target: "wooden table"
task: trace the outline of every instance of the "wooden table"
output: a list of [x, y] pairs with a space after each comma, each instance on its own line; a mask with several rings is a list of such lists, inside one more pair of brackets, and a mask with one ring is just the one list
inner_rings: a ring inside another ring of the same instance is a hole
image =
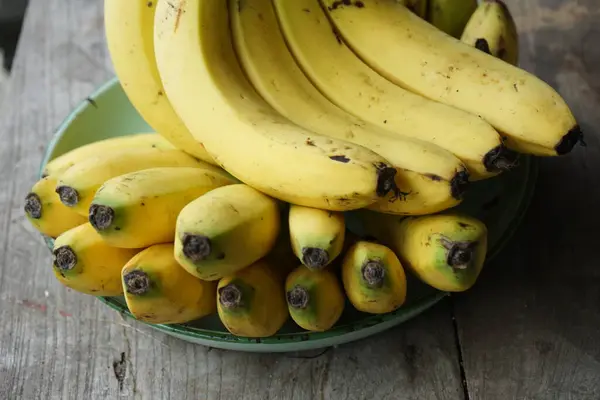
[[588, 146], [563, 159], [543, 160], [536, 196], [524, 224], [503, 255], [485, 269], [479, 283], [471, 291], [448, 299], [414, 320], [386, 333], [320, 354], [264, 355], [227, 352], [188, 344], [121, 317], [95, 299], [64, 289], [51, 274], [49, 253], [23, 216], [23, 199], [35, 179], [43, 151], [55, 128], [74, 106], [113, 74], [103, 35], [103, 6], [101, 0], [31, 0], [11, 79], [0, 108], [0, 399], [108, 399], [119, 398], [152, 399], [466, 399], [600, 399], [600, 257], [594, 251], [600, 251], [600, 153], [598, 149], [600, 134], [600, 6], [596, 0], [508, 0], [521, 32], [522, 64], [557, 88], [571, 105], [585, 132]]

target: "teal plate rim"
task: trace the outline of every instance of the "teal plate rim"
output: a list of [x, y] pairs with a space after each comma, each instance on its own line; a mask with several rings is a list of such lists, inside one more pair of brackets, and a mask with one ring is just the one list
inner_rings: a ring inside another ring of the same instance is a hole
[[[224, 343], [228, 344], [237, 343], [241, 345], [268, 345], [268, 351], [279, 351], [272, 345], [287, 347], [291, 344], [311, 341], [313, 345], [296, 347], [296, 351], [312, 349], [345, 343], [360, 339], [385, 330], [402, 323], [418, 315], [451, 294], [447, 292], [438, 291], [432, 294], [416, 299], [412, 304], [404, 306], [390, 313], [366, 316], [361, 320], [336, 326], [326, 332], [277, 333], [275, 336], [263, 338], [253, 338], [238, 336], [228, 333], [198, 328], [184, 324], [152, 324], [136, 319], [123, 304], [113, 297], [96, 296], [99, 300], [121, 314], [167, 334], [184, 339], [194, 339], [206, 345]], [[527, 165], [526, 189], [523, 194], [518, 210], [513, 217], [511, 225], [494, 247], [488, 250], [486, 265], [500, 253], [519, 227], [530, 205], [535, 189], [538, 172], [538, 163], [535, 157], [524, 156], [523, 160]], [[41, 179], [45, 166], [49, 161], [54, 149], [71, 123], [83, 112], [100, 96], [119, 82], [117, 77], [113, 77], [100, 86], [80, 103], [59, 125], [47, 146], [39, 170], [39, 177]], [[320, 346], [316, 342], [343, 336], [343, 340], [337, 341]], [[44, 236], [45, 244], [52, 249], [54, 239]], [[246, 346], [235, 348], [244, 351]], [[246, 351], [260, 351], [255, 348]], [[280, 351], [294, 351], [282, 348]], [[228, 346], [222, 348], [232, 348]]]

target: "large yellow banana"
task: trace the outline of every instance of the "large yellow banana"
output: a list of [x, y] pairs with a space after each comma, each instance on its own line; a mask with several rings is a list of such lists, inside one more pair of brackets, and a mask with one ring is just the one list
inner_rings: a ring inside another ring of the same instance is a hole
[[534, 75], [478, 50], [446, 34], [418, 17], [394, 0], [364, 0], [359, 7], [332, 0], [317, 0], [322, 2], [340, 37], [363, 61], [385, 77], [398, 85], [429, 98], [481, 116], [506, 136], [508, 145], [517, 151], [544, 156], [562, 155], [570, 152], [582, 137], [582, 133], [571, 111], [561, 96], [549, 85]]
[[76, 148], [55, 158], [48, 162], [44, 169], [43, 176], [57, 176], [63, 173], [72, 166], [100, 154], [106, 154], [115, 151], [130, 149], [156, 148], [161, 149], [175, 149], [174, 146], [163, 137], [155, 133], [137, 133], [128, 135], [109, 138], [93, 142]]
[[107, 181], [98, 189], [89, 209], [89, 221], [108, 244], [118, 247], [131, 248], [141, 248], [156, 244], [173, 242], [177, 217], [182, 209], [189, 203], [209, 191], [218, 187], [236, 183], [236, 180], [224, 172], [220, 173], [212, 169], [176, 167], [163, 167], [142, 170], [118, 176]]
[[220, 280], [218, 284], [217, 295], [217, 307], [219, 316], [228, 331], [237, 336], [254, 337], [268, 337], [274, 335], [283, 326], [289, 315], [286, 303], [282, 275], [278, 265], [270, 260], [262, 259], [247, 267]]
[[204, 280], [216, 280], [242, 269], [265, 256], [273, 248], [280, 230], [280, 213], [277, 201], [245, 184], [235, 184], [214, 189], [188, 204], [179, 214], [176, 225], [175, 248], [175, 256], [179, 263], [190, 273]]
[[444, 32], [456, 38], [460, 37], [469, 19], [478, 6], [477, 0], [429, 0], [427, 16], [426, 20]]
[[98, 188], [106, 181], [120, 175], [145, 169], [159, 167], [199, 167], [221, 171], [218, 167], [202, 162], [179, 150], [151, 148], [152, 149], [130, 149], [115, 151], [105, 154], [99, 154], [75, 165], [61, 175], [56, 190], [63, 204], [70, 207], [79, 214], [87, 216], [89, 211], [89, 207]]
[[[113, 67], [122, 87], [132, 104], [150, 126], [180, 149], [200, 159], [214, 164], [212, 158], [206, 151], [201, 143], [195, 139], [175, 112], [166, 95], [159, 76], [154, 55], [153, 36], [154, 19], [157, 0], [105, 0], [105, 28], [107, 44]], [[216, 129], [210, 129], [211, 134], [216, 134]]]
[[316, 133], [350, 141], [366, 147], [382, 155], [396, 167], [396, 184], [406, 195], [401, 199], [392, 192], [385, 199], [368, 207], [383, 212], [401, 214], [424, 214], [434, 212], [457, 205], [461, 201], [462, 191], [466, 189], [468, 176], [465, 172], [465, 166], [455, 156], [433, 144], [395, 135], [357, 118], [333, 104], [317, 90], [299, 68], [287, 48], [281, 32], [270, 0], [230, 0], [231, 18], [235, 47], [242, 65], [248, 77], [261, 96], [274, 108], [293, 122]]
[[216, 312], [216, 283], [203, 281], [189, 274], [179, 266], [173, 257], [173, 244], [159, 244], [147, 248], [139, 253], [126, 264], [119, 275], [128, 309], [139, 320], [150, 323], [169, 324], [190, 322]]
[[[450, 151], [465, 163], [473, 180], [492, 176], [512, 165], [514, 154], [506, 150], [497, 132], [485, 121], [466, 112], [432, 101], [401, 88], [382, 77], [362, 62], [335, 34], [324, 12], [316, 0], [274, 0], [275, 9], [288, 46], [298, 64], [317, 89], [338, 106], [364, 120], [400, 136], [420, 139]], [[423, 162], [423, 166], [431, 165], [432, 161], [421, 159], [422, 151], [414, 151], [413, 156], [400, 156], [411, 162]], [[426, 172], [425, 168], [414, 171]], [[413, 145], [408, 152], [415, 150]], [[391, 153], [397, 151], [390, 148]]]
[[484, 0], [475, 11], [469, 20], [460, 38], [464, 42], [494, 56], [514, 65], [518, 65], [519, 55], [519, 47], [518, 34], [515, 22], [507, 6], [500, 0]]
[[296, 256], [304, 265], [310, 269], [323, 269], [333, 261], [341, 252], [344, 244], [345, 232], [345, 222], [343, 213], [334, 212], [295, 205], [291, 205], [289, 212], [289, 229], [292, 248]]
[[34, 184], [31, 190], [27, 195], [25, 199], [24, 209], [26, 217], [35, 228], [41, 233], [50, 237], [55, 238], [68, 230], [87, 222], [86, 218], [78, 214], [62, 203], [55, 191], [57, 180], [51, 176], [46, 176]]
[[53, 271], [57, 279], [64, 285], [81, 293], [99, 296], [117, 296], [123, 293], [120, 277], [120, 272], [123, 267], [132, 257], [138, 253], [140, 249], [124, 249], [112, 247], [105, 243], [88, 222], [61, 234], [55, 241], [53, 249]]
[[175, 108], [193, 134], [202, 142], [220, 165], [237, 178], [271, 196], [291, 203], [333, 210], [347, 210], [365, 207], [382, 198], [395, 187], [394, 178], [395, 171], [383, 157], [361, 146], [319, 135], [298, 127], [269, 106], [256, 92], [244, 75], [234, 53], [229, 26], [227, 1], [213, 0], [165, 0], [159, 2], [155, 22], [155, 47], [158, 66], [166, 92]]

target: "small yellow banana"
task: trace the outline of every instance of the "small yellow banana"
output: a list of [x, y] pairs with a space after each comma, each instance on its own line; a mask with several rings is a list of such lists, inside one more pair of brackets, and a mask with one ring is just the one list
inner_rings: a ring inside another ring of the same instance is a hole
[[349, 249], [344, 258], [342, 266], [342, 277], [346, 295], [355, 308], [360, 311], [375, 314], [380, 314], [394, 311], [405, 302], [407, 289], [406, 277], [403, 267], [398, 258], [391, 249], [381, 244], [364, 241], [358, 241]]
[[569, 153], [582, 138], [582, 132], [566, 102], [551, 86], [533, 74], [487, 54], [448, 35], [418, 17], [394, 0], [363, 0], [360, 7], [333, 0], [319, 0], [324, 6], [341, 39], [367, 64], [384, 77], [398, 85], [428, 98], [471, 113], [484, 119], [505, 136], [507, 145], [516, 151], [543, 156], [554, 156]]
[[344, 309], [345, 298], [342, 287], [334, 273], [328, 270], [312, 271], [302, 265], [287, 276], [286, 283], [286, 296], [289, 312], [292, 318], [300, 327], [309, 331], [325, 331], [330, 329], [339, 319]]
[[89, 209], [89, 220], [92, 225], [108, 244], [116, 247], [139, 248], [161, 243], [172, 243], [174, 239], [176, 221], [180, 211], [189, 203], [209, 191], [221, 186], [237, 183], [237, 181], [226, 173], [220, 173], [211, 169], [188, 167], [161, 167], [142, 170], [118, 176], [107, 181], [98, 189]]
[[234, 184], [212, 190], [185, 206], [177, 218], [175, 241], [175, 258], [189, 273], [205, 280], [216, 280], [242, 269], [265, 256], [272, 250], [280, 231], [280, 211], [276, 200], [244, 184]]
[[363, 212], [361, 216], [367, 230], [371, 234], [394, 250], [399, 256], [405, 266], [425, 283], [439, 290], [453, 292], [465, 291], [472, 287], [478, 278], [486, 258], [487, 248], [487, 228], [482, 222], [472, 217], [453, 213], [416, 217], [399, 218], [394, 216], [385, 216], [377, 213]]
[[149, 125], [181, 150], [212, 164], [216, 164], [202, 144], [194, 138], [174, 110], [166, 95], [158, 73], [154, 52], [154, 22], [157, 0], [104, 0], [104, 21], [107, 44], [114, 69], [124, 91], [133, 105]]
[[123, 249], [112, 247], [105, 243], [88, 222], [65, 232], [55, 240], [53, 251], [53, 270], [56, 277], [62, 284], [76, 291], [86, 294], [98, 296], [120, 296], [123, 292], [120, 280], [120, 271], [127, 262], [138, 253], [140, 249]]
[[456, 38], [460, 38], [463, 31], [472, 14], [476, 9], [478, 4], [477, 0], [429, 0], [427, 16], [427, 21], [444, 32]]
[[216, 312], [216, 283], [199, 280], [182, 269], [173, 257], [173, 244], [160, 244], [151, 246], [142, 251], [130, 260], [123, 268], [119, 276], [128, 309], [138, 319], [147, 323], [160, 324], [166, 324], [185, 323], [198, 319]]
[[514, 65], [518, 65], [519, 55], [519, 47], [518, 34], [515, 22], [507, 6], [500, 0], [484, 0], [475, 11], [469, 20], [460, 38], [464, 42], [494, 56]]
[[262, 259], [247, 267], [221, 279], [218, 283], [217, 296], [217, 303], [218, 315], [228, 331], [237, 336], [254, 337], [268, 337], [274, 335], [283, 326], [289, 315], [286, 303], [282, 276], [277, 265], [265, 259]]
[[[167, 94], [175, 109], [195, 137], [202, 141], [210, 153], [221, 166], [241, 181], [272, 197], [291, 203], [336, 211], [342, 211], [361, 208], [376, 202], [395, 189], [394, 176], [396, 172], [385, 158], [366, 148], [350, 142], [316, 134], [294, 124], [268, 105], [256, 92], [245, 76], [236, 57], [232, 44], [228, 13], [228, 2], [221, 0], [169, 0], [158, 3], [155, 21], [155, 47], [158, 69]], [[218, 135], [213, 132], [215, 126], [219, 127]]]
[[100, 154], [106, 154], [115, 151], [122, 151], [128, 149], [135, 149], [156, 148], [166, 150], [173, 150], [176, 148], [163, 137], [155, 133], [137, 133], [123, 136], [119, 136], [100, 140], [73, 149], [55, 158], [48, 162], [44, 169], [43, 176], [47, 176], [52, 175], [57, 176], [63, 173], [74, 165]]
[[289, 212], [289, 226], [292, 248], [296, 256], [305, 266], [311, 269], [323, 269], [333, 261], [340, 254], [343, 247], [345, 234], [345, 222], [343, 213], [334, 212], [295, 205], [291, 205]]
[[76, 213], [72, 210], [61, 203], [59, 198], [55, 191], [56, 183], [56, 179], [50, 176], [46, 176], [35, 183], [31, 190], [27, 195], [25, 199], [24, 209], [26, 217], [35, 228], [41, 233], [52, 238], [54, 238], [71, 229], [87, 222], [86, 218]]
[[97, 190], [103, 183], [112, 178], [128, 173], [150, 168], [161, 167], [200, 167], [220, 171], [219, 168], [198, 160], [179, 150], [173, 149], [144, 148], [140, 149], [127, 149], [100, 154], [82, 161], [65, 171], [60, 177], [56, 189], [62, 203], [81, 215], [87, 216], [89, 212], [89, 207]]

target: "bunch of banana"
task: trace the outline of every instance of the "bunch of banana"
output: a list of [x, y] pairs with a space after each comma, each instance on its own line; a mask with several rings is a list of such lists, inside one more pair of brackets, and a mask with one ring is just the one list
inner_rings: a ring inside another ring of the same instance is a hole
[[[518, 36], [513, 18], [501, 0], [485, 0], [478, 6], [474, 0], [184, 0], [132, 1], [105, 0], [105, 20], [108, 48], [119, 80], [134, 107], [157, 133], [143, 133], [101, 140], [73, 150], [49, 162], [42, 177], [25, 198], [24, 211], [36, 230], [55, 239], [52, 264], [55, 276], [63, 285], [90, 296], [123, 296], [133, 317], [151, 324], [183, 324], [213, 314], [232, 335], [257, 338], [273, 336], [288, 322], [312, 333], [334, 329], [349, 308], [368, 314], [392, 313], [411, 301], [412, 285], [426, 285], [441, 291], [458, 292], [470, 289], [480, 277], [487, 253], [488, 229], [481, 220], [451, 210], [462, 202], [472, 181], [492, 178], [514, 167], [520, 154], [551, 156], [567, 154], [583, 136], [570, 110], [558, 93], [537, 77], [518, 67]], [[355, 211], [369, 236], [357, 237], [346, 225], [346, 212]]]

